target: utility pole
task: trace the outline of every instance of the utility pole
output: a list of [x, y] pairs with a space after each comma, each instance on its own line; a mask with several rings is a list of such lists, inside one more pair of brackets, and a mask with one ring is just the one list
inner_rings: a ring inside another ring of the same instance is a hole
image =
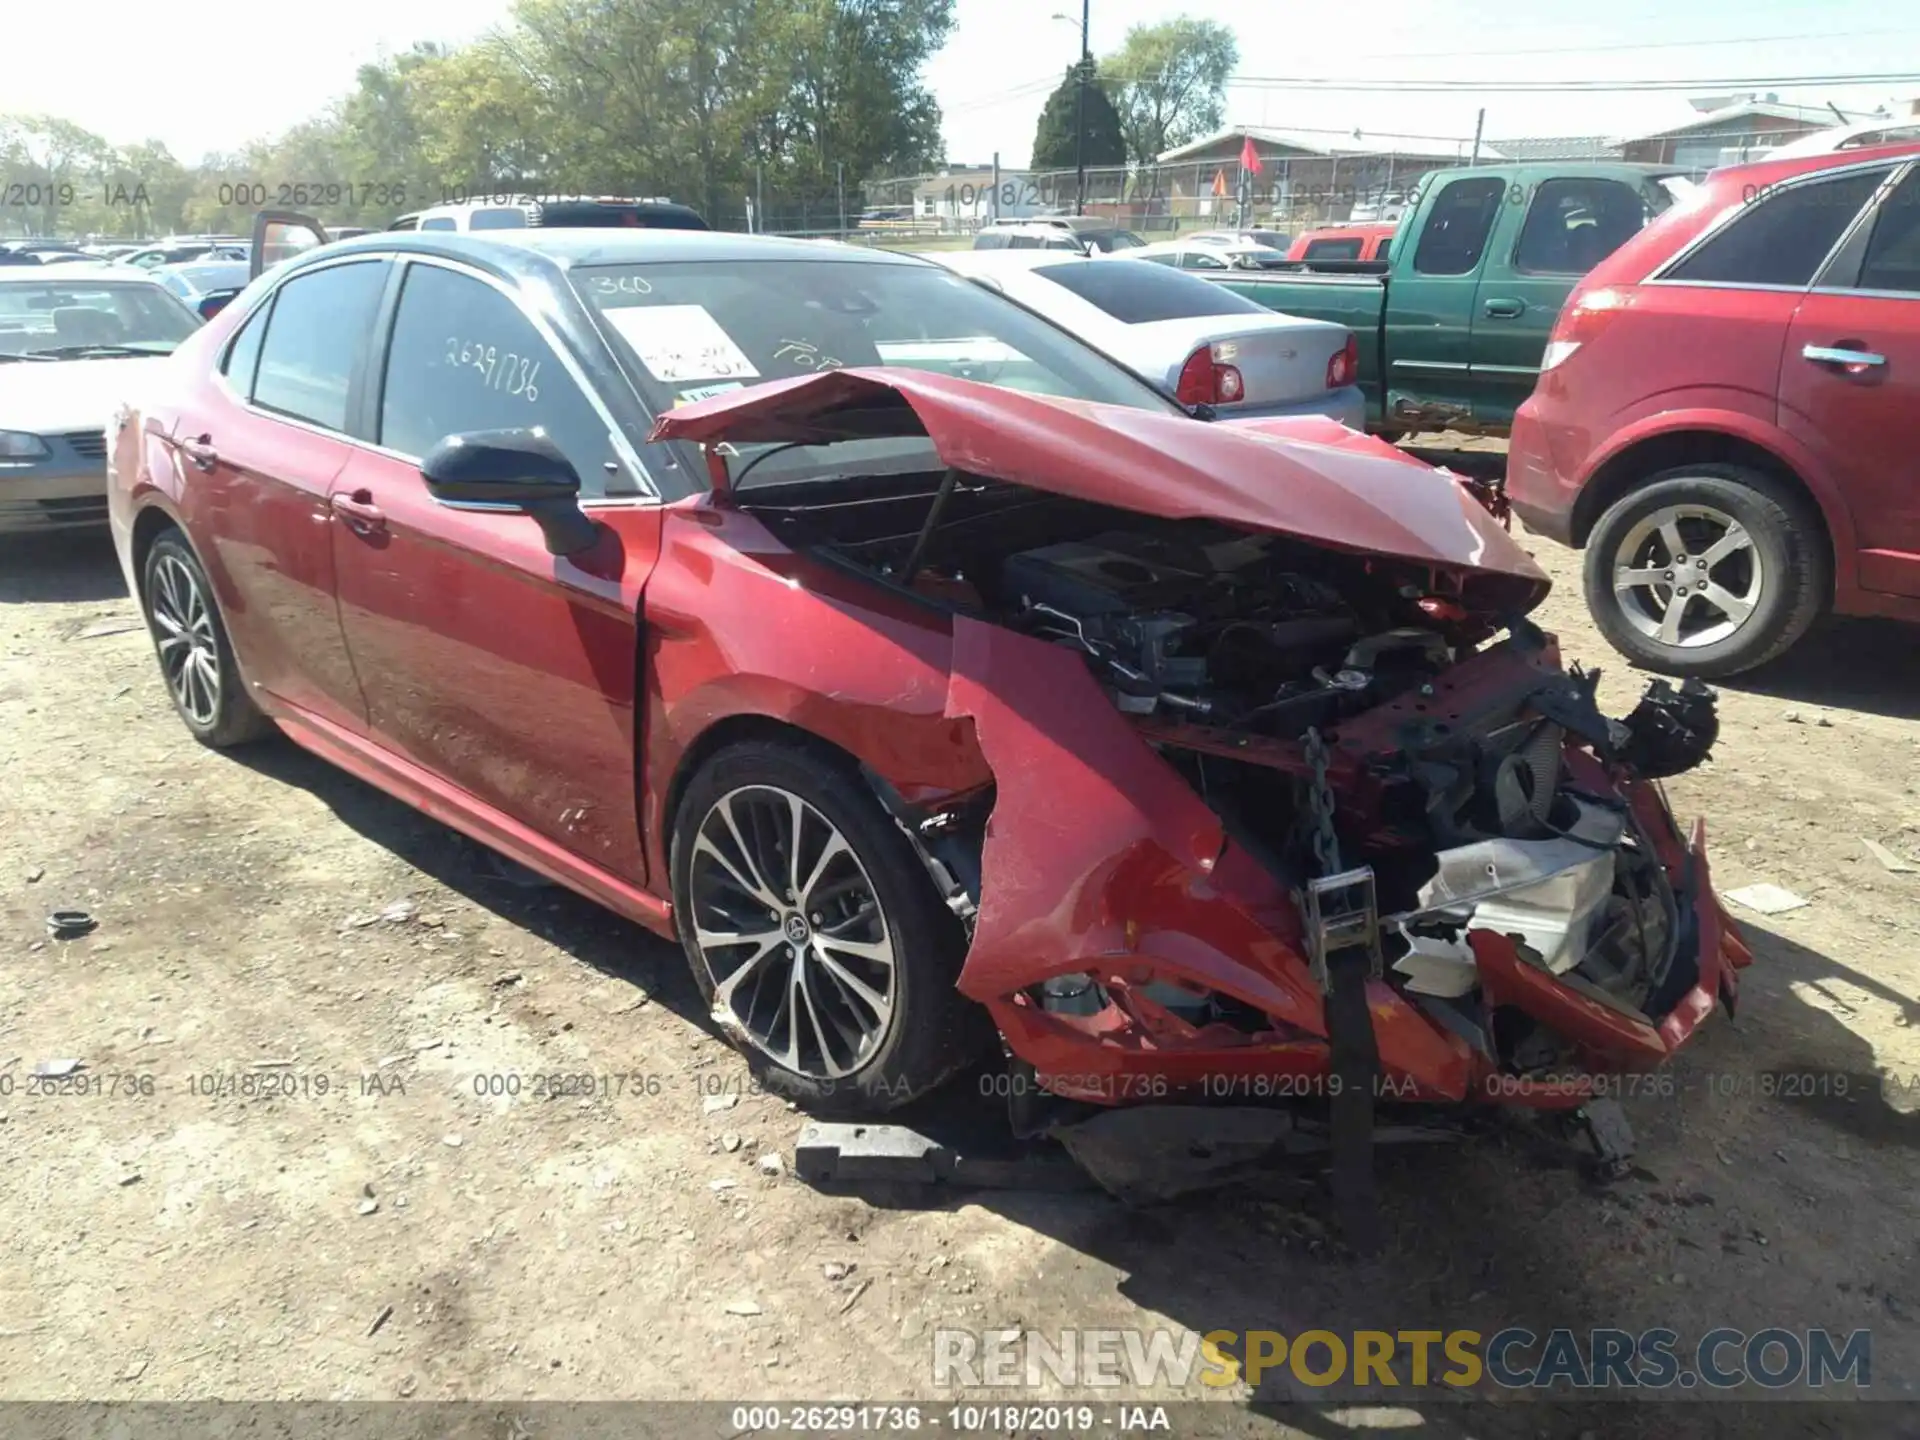
[[1486, 112], [1485, 108], [1479, 109], [1470, 162], [1470, 166], [1477, 165], [1478, 157], [1481, 147]]
[[844, 162], [836, 162], [836, 184], [838, 201], [840, 238], [844, 243], [848, 233], [844, 176]]
[[1084, 130], [1087, 92], [1092, 65], [1088, 27], [1090, 23], [1090, 0], [1083, 0], [1081, 25], [1082, 49], [1076, 97], [1076, 158], [1077, 170], [1075, 215], [1083, 215], [1086, 189], [1085, 139]]

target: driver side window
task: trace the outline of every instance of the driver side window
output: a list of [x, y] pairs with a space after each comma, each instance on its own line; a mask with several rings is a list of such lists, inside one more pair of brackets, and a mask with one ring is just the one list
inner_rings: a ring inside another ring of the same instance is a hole
[[381, 398], [378, 444], [417, 461], [449, 435], [486, 429], [544, 428], [577, 470], [583, 499], [636, 491], [618, 460], [607, 425], [516, 300], [475, 277], [418, 261], [409, 265], [394, 321]]

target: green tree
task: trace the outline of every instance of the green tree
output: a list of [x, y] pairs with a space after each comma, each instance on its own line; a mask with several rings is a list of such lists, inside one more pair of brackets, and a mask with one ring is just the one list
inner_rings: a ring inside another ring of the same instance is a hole
[[1183, 17], [1169, 21], [1131, 27], [1119, 51], [1101, 61], [1100, 72], [1113, 94], [1129, 156], [1135, 165], [1150, 165], [1165, 151], [1222, 128], [1225, 84], [1240, 60], [1233, 31], [1219, 22]]
[[[1068, 67], [1065, 79], [1047, 100], [1037, 125], [1030, 166], [1034, 171], [1075, 170], [1081, 160], [1074, 120], [1080, 113], [1080, 63]], [[1128, 157], [1119, 114], [1096, 72], [1086, 87], [1084, 118], [1084, 162], [1088, 167], [1124, 165]]]

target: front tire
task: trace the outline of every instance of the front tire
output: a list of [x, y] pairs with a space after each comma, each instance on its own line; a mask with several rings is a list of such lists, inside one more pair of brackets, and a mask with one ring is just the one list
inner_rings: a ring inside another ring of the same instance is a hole
[[250, 698], [239, 672], [209, 578], [184, 537], [173, 531], [157, 538], [145, 558], [141, 601], [168, 692], [182, 721], [198, 741], [215, 749], [225, 749], [260, 739], [275, 728]]
[[1801, 637], [1820, 614], [1831, 588], [1831, 556], [1818, 518], [1798, 492], [1765, 471], [1733, 464], [1696, 464], [1660, 472], [1616, 502], [1602, 515], [1588, 539], [1584, 563], [1584, 591], [1591, 612], [1608, 642], [1635, 664], [1661, 673], [1712, 679], [1748, 671], [1781, 655]]
[[693, 776], [677, 810], [670, 864], [677, 929], [695, 979], [716, 1021], [767, 1085], [823, 1110], [865, 1115], [891, 1110], [932, 1090], [975, 1056], [988, 1031], [983, 1013], [954, 989], [966, 941], [958, 920], [943, 906], [906, 838], [849, 766], [801, 744], [753, 741], [719, 751]]

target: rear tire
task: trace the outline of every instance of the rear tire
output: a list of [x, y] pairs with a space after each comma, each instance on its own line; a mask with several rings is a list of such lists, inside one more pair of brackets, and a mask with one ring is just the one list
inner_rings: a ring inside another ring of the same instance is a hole
[[177, 713], [195, 739], [212, 748], [225, 749], [261, 739], [276, 728], [253, 701], [240, 674], [209, 578], [185, 538], [175, 530], [157, 537], [145, 559], [142, 584], [142, 604], [163, 677]]
[[1790, 648], [1818, 618], [1831, 592], [1831, 553], [1818, 517], [1800, 494], [1773, 475], [1748, 466], [1712, 463], [1679, 467], [1656, 474], [1606, 509], [1587, 540], [1583, 584], [1590, 611], [1610, 644], [1637, 665], [1660, 673], [1711, 679], [1740, 674], [1772, 660]]
[[677, 929], [697, 984], [717, 1023], [766, 1085], [822, 1111], [869, 1116], [893, 1109], [929, 1092], [976, 1057], [993, 1032], [984, 1012], [954, 988], [967, 943], [961, 925], [940, 901], [913, 847], [850, 767], [804, 744], [754, 740], [722, 749], [701, 766], [678, 805], [669, 865]]

